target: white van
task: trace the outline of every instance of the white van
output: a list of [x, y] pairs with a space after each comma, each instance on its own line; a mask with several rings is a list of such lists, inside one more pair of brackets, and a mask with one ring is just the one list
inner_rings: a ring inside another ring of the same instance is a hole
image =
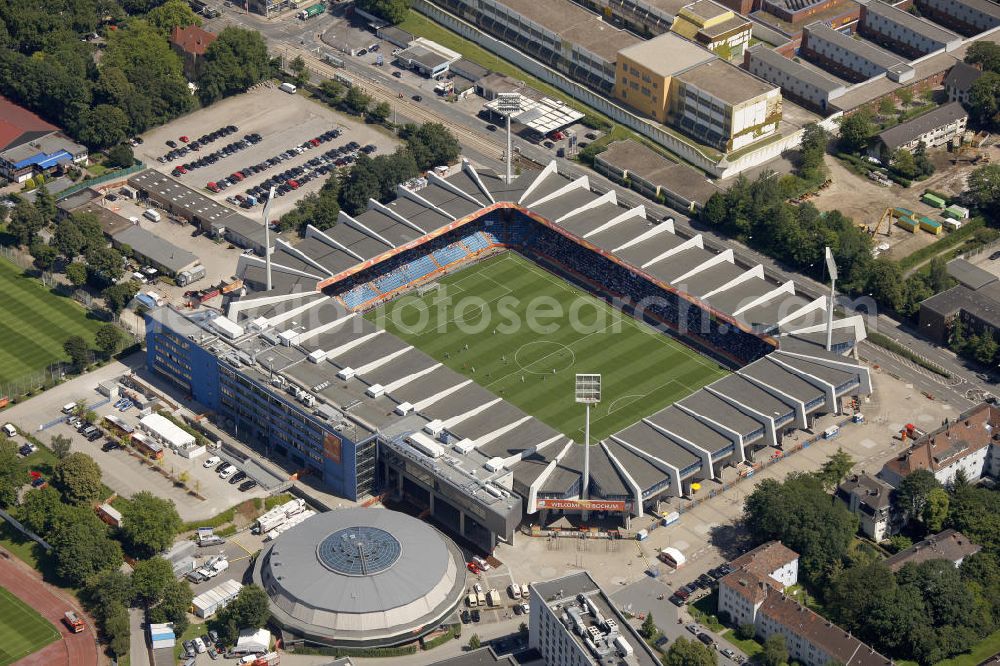
[[161, 215], [155, 210], [151, 209], [147, 209], [143, 214], [143, 216], [150, 220], [154, 222], [159, 222], [161, 219]]
[[287, 93], [292, 94], [296, 94], [297, 90], [296, 86], [290, 83], [287, 82], [280, 84], [279, 89]]
[[3, 426], [3, 430], [4, 434], [8, 437], [13, 437], [17, 435], [17, 429], [12, 424], [8, 423]]
[[70, 414], [76, 409], [77, 405], [75, 402], [70, 402], [62, 407], [62, 413], [66, 414]]

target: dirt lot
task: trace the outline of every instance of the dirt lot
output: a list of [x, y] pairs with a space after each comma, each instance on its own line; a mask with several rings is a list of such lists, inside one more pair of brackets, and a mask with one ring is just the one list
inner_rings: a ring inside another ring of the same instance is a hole
[[[832, 178], [832, 185], [809, 201], [824, 211], [838, 209], [856, 221], [870, 226], [878, 222], [886, 208], [901, 206], [934, 219], [940, 219], [938, 210], [919, 201], [920, 197], [927, 188], [956, 196], [964, 190], [967, 177], [974, 167], [967, 163], [952, 165], [952, 154], [941, 150], [929, 151], [937, 171], [930, 177], [907, 189], [895, 184], [890, 187], [884, 187], [847, 169], [844, 163], [830, 155], [825, 158]], [[875, 239], [876, 246], [887, 242], [890, 246], [888, 257], [898, 260], [933, 242], [937, 237], [922, 231], [912, 234], [898, 227], [893, 227], [889, 237], [881, 233]], [[995, 146], [991, 150], [994, 161], [1000, 156], [1000, 152]]]
[[[193, 139], [227, 125], [237, 125], [239, 132], [208, 144], [200, 153], [205, 154], [253, 132], [261, 134], [263, 139], [260, 143], [221, 159], [216, 163], [181, 176], [180, 181], [220, 202], [264, 181], [279, 170], [275, 167], [256, 174], [218, 194], [213, 194], [204, 188], [207, 182], [218, 180], [244, 167], [258, 163], [289, 149], [330, 129], [341, 128], [344, 134], [323, 146], [327, 150], [355, 140], [361, 145], [376, 144], [379, 154], [393, 151], [398, 142], [388, 131], [347, 116], [300, 95], [290, 95], [272, 87], [261, 87], [245, 94], [234, 96], [156, 129], [143, 136], [145, 143], [136, 149], [137, 157], [168, 175], [175, 166], [192, 157], [161, 164], [155, 159], [168, 151], [165, 141], [172, 140], [179, 143], [179, 137], [183, 135]], [[275, 201], [272, 216], [277, 217], [291, 209], [295, 202], [309, 193], [319, 190], [326, 178], [319, 178]], [[279, 164], [282, 171], [302, 164], [319, 154], [315, 149]], [[241, 212], [255, 219], [262, 219], [262, 207], [258, 206]]]

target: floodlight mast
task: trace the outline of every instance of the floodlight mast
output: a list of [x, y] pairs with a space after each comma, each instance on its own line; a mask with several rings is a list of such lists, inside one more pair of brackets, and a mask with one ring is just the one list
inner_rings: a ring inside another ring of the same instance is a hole
[[[601, 374], [577, 374], [575, 385], [575, 399], [577, 403], [585, 404], [584, 455], [584, 466], [581, 483], [580, 499], [585, 501], [589, 499], [589, 471], [590, 425], [590, 405], [599, 403], [601, 399]], [[589, 516], [589, 511], [583, 510], [583, 520], [587, 520]]]
[[499, 93], [497, 97], [498, 99], [497, 110], [506, 117], [506, 182], [510, 183], [512, 179], [512, 147], [511, 116], [521, 110], [520, 109], [521, 98], [519, 93]]
[[265, 230], [265, 249], [266, 279], [266, 291], [270, 292], [272, 288], [271, 253], [270, 248], [270, 229], [269, 225], [270, 209], [276, 193], [276, 187], [272, 186], [269, 191], [268, 199], [263, 211], [263, 215]]
[[826, 347], [826, 351], [831, 351], [832, 345], [833, 320], [835, 300], [835, 286], [838, 276], [837, 267], [833, 257], [832, 252], [829, 247], [825, 247], [825, 254], [826, 265], [831, 281], [831, 287], [827, 314]]

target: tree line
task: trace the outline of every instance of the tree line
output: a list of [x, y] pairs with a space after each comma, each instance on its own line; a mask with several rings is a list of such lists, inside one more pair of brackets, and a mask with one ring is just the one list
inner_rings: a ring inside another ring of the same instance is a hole
[[193, 95], [184, 76], [181, 59], [167, 41], [173, 27], [201, 23], [183, 0], [13, 0], [0, 4], [0, 93], [56, 124], [74, 138], [92, 149], [103, 149], [122, 143], [125, 139], [227, 95], [243, 91], [273, 72], [264, 41], [259, 33], [232, 27], [225, 28], [205, 54], [197, 95]]
[[454, 135], [443, 125], [434, 122], [421, 125], [408, 124], [398, 128], [398, 133], [405, 143], [393, 153], [374, 157], [360, 154], [352, 166], [344, 172], [331, 174], [318, 193], [308, 195], [296, 203], [295, 207], [281, 218], [278, 224], [282, 230], [296, 229], [301, 233], [309, 224], [321, 230], [334, 227], [341, 209], [352, 216], [367, 210], [369, 198], [385, 203], [395, 198], [397, 184], [416, 177], [432, 167], [452, 163], [460, 155], [461, 147]]
[[890, 541], [894, 550], [910, 546], [912, 541], [951, 526], [981, 546], [983, 551], [966, 559], [958, 569], [950, 561], [932, 560], [917, 564], [909, 563], [893, 574], [886, 566], [877, 550], [854, 539], [859, 519], [829, 493], [852, 468], [853, 461], [842, 452], [836, 453], [819, 473], [791, 474], [783, 483], [770, 479], [761, 482], [744, 502], [743, 522], [754, 546], [776, 538], [800, 554], [800, 581], [822, 606], [827, 617], [890, 658], [914, 660], [925, 666], [964, 652], [1000, 626], [1000, 491], [969, 485], [961, 474], [945, 488], [927, 470], [908, 475], [891, 497], [895, 509], [906, 521], [904, 534]]

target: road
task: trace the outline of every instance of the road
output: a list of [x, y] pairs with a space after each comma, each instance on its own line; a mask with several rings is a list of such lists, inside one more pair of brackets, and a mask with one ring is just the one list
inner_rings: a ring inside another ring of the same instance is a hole
[[[290, 13], [268, 19], [231, 11], [208, 23], [209, 29], [220, 29], [227, 24], [260, 30], [268, 42], [273, 54], [293, 58], [300, 54], [316, 75], [328, 77], [339, 74], [359, 84], [379, 101], [388, 101], [400, 119], [443, 123], [457, 135], [469, 156], [492, 168], [501, 169], [504, 149], [497, 135], [487, 132], [482, 121], [457, 107], [433, 96], [426, 96], [419, 104], [411, 99], [412, 95], [424, 93], [404, 80], [389, 77], [384, 70], [358, 58], [344, 57], [346, 68], [335, 68], [322, 62], [317, 54], [332, 50], [323, 41], [323, 34], [340, 21], [331, 15], [300, 22]], [[949, 400], [960, 410], [967, 408], [993, 390], [992, 384], [976, 377], [976, 372], [950, 352], [921, 338], [911, 329], [888, 316], [871, 314], [865, 305], [840, 299], [841, 306], [866, 316], [867, 326], [893, 338], [906, 347], [950, 373], [952, 379], [945, 379], [871, 343], [860, 344], [861, 357], [940, 400]], [[748, 266], [762, 265], [769, 277], [782, 282], [794, 278], [802, 295], [816, 297], [828, 293], [828, 287], [801, 274], [790, 271], [770, 258], [722, 235], [683, 214], [646, 199], [634, 192], [627, 192], [618, 200], [626, 205], [644, 205], [650, 215], [673, 218], [678, 233], [683, 236], [702, 234], [706, 248], [718, 251], [732, 248], [738, 263]], [[514, 147], [527, 159], [543, 165], [556, 158], [561, 172], [572, 177], [586, 175], [597, 190], [621, 187], [581, 163], [553, 157], [552, 152], [514, 136]]]

